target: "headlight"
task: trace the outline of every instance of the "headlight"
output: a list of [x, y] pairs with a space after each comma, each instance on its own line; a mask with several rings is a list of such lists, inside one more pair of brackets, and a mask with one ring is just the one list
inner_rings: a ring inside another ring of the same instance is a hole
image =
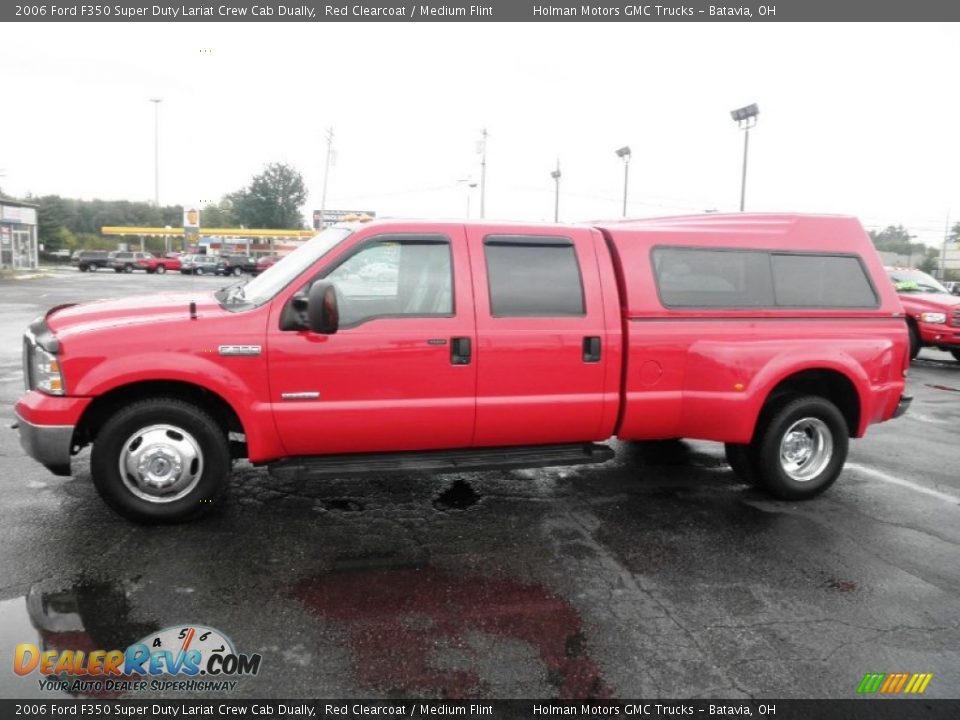
[[946, 313], [932, 312], [925, 312], [920, 314], [920, 319], [922, 322], [934, 324], [945, 323], [947, 318]]
[[33, 378], [37, 389], [53, 395], [64, 395], [65, 389], [60, 365], [56, 356], [48, 352], [39, 346], [35, 346], [33, 354]]

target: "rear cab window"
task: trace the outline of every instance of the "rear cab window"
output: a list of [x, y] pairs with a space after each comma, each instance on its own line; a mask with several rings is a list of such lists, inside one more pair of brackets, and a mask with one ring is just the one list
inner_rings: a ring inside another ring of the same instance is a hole
[[492, 317], [557, 317], [584, 316], [586, 312], [582, 276], [572, 240], [563, 237], [516, 235], [489, 235], [484, 238], [484, 252], [486, 260], [491, 313]]

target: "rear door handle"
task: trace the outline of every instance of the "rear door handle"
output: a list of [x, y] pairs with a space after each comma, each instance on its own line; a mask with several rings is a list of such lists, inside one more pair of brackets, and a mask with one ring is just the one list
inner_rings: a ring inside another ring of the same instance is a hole
[[471, 339], [467, 337], [453, 337], [451, 343], [451, 364], [456, 365], [468, 365], [471, 361]]
[[583, 338], [583, 362], [594, 363], [601, 361], [601, 338], [598, 336], [589, 336]]

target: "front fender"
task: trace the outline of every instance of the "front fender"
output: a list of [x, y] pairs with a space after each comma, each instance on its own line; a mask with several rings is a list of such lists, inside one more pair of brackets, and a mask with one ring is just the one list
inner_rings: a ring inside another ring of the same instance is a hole
[[181, 382], [203, 388], [217, 395], [231, 407], [240, 420], [246, 436], [247, 448], [251, 460], [274, 457], [279, 453], [279, 443], [272, 420], [270, 405], [263, 399], [268, 397], [265, 358], [261, 356], [247, 356], [223, 357], [212, 354], [208, 357], [180, 352], [154, 352], [103, 358], [99, 363], [86, 369], [75, 385], [68, 388], [71, 395], [98, 397], [117, 389], [139, 383], [163, 381]]

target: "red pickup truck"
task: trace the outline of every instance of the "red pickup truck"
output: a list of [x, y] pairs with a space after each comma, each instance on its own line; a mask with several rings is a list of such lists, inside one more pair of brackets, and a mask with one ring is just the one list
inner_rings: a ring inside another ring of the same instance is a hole
[[21, 441], [27, 452], [56, 474], [70, 474], [71, 456], [90, 443], [92, 482], [112, 509], [139, 522], [170, 522], [188, 519], [212, 507], [226, 488], [233, 460], [294, 467], [317, 477], [368, 472], [555, 466], [606, 461], [613, 451], [601, 441], [697, 438], [725, 443], [731, 467], [745, 479], [784, 499], [812, 498], [832, 484], [844, 467], [849, 439], [907, 408], [908, 333], [902, 306], [866, 233], [854, 218], [745, 214], [698, 216], [571, 226], [514, 224], [382, 221], [329, 227], [259, 277], [215, 292], [160, 295], [56, 307], [32, 324], [23, 344], [27, 392], [16, 405]]
[[950, 293], [946, 287], [926, 273], [914, 269], [887, 267], [887, 272], [899, 295], [906, 314], [910, 341], [910, 358], [915, 358], [922, 347], [935, 347], [949, 352], [960, 363], [960, 298]]
[[137, 265], [149, 274], [163, 274], [169, 271], [179, 271], [181, 267], [181, 262], [179, 254], [170, 253], [162, 257], [151, 257], [139, 259]]

